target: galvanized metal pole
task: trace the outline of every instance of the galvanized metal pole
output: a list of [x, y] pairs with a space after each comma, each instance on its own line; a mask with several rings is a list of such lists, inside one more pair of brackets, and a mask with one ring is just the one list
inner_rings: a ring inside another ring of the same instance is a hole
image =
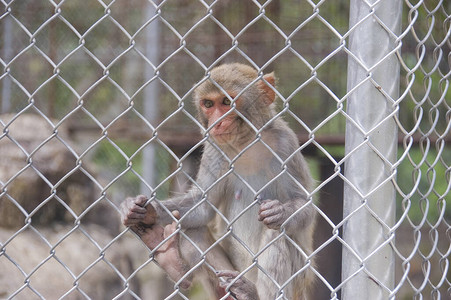
[[[159, 43], [160, 24], [158, 19], [154, 19], [146, 28], [146, 58], [155, 65], [158, 65], [160, 44]], [[159, 95], [159, 88], [157, 80], [153, 80], [144, 90], [144, 115], [149, 122], [154, 126], [157, 115], [157, 110], [158, 108], [157, 103]], [[155, 176], [155, 148], [152, 143], [143, 149], [143, 177], [149, 186], [154, 186], [156, 181]], [[150, 20], [151, 18], [155, 17], [156, 13], [155, 7], [149, 4], [148, 3], [146, 11], [146, 20]], [[155, 75], [155, 70], [150, 65], [146, 65], [145, 74], [147, 81]], [[150, 196], [150, 192], [146, 184], [142, 183], [141, 186], [141, 193]]]
[[396, 38], [399, 34], [401, 26], [402, 0], [351, 0], [349, 49], [352, 54], [348, 58], [348, 86], [347, 113], [349, 117], [346, 126], [346, 153], [345, 170], [344, 209], [343, 213], [344, 219], [343, 234], [344, 240], [342, 264], [342, 299], [388, 299], [391, 291], [394, 287], [394, 252], [389, 242], [395, 237], [390, 230], [395, 221], [395, 191], [393, 183], [395, 174], [392, 165], [396, 160], [397, 150], [397, 127], [395, 122], [396, 106], [393, 101], [398, 97], [400, 76], [399, 63], [394, 51], [399, 44]]
[[[10, 16], [6, 16], [3, 21], [4, 26], [3, 31], [3, 49], [2, 58], [8, 65], [13, 55], [12, 47], [12, 19]], [[5, 76], [2, 81], [2, 87], [1, 96], [2, 96], [0, 104], [1, 104], [0, 109], [0, 113], [9, 113], [11, 110], [11, 86], [12, 82], [9, 76]], [[9, 70], [2, 70], [2, 74]], [[12, 1], [6, 1], [8, 4]]]

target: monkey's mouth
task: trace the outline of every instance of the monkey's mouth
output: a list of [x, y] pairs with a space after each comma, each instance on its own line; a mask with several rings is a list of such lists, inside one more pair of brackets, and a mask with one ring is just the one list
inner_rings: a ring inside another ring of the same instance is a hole
[[235, 128], [230, 128], [230, 127], [223, 131], [215, 130], [210, 131], [211, 136], [214, 138], [222, 138], [222, 139], [226, 138], [230, 138], [238, 134]]

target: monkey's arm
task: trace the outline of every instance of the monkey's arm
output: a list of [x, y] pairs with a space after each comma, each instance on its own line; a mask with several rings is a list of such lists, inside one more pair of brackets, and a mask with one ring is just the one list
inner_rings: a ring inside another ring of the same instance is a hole
[[202, 199], [202, 194], [197, 192], [193, 189], [181, 196], [161, 201], [157, 201], [147, 204], [148, 199], [145, 195], [140, 195], [134, 198], [132, 197], [128, 198], [122, 203], [120, 207], [122, 223], [126, 226], [135, 228], [143, 228], [150, 227], [156, 224], [164, 226], [176, 221], [173, 215], [173, 211], [178, 211], [181, 216], [180, 222], [185, 229], [190, 228], [195, 228], [206, 225], [214, 216], [214, 211], [206, 199]]
[[220, 174], [220, 157], [213, 161], [211, 150], [206, 149], [202, 157], [199, 170], [196, 181], [189, 191], [182, 195], [159, 201], [153, 201], [147, 204], [148, 200], [147, 196], [138, 196], [135, 198], [128, 198], [122, 205], [123, 224], [127, 226], [140, 223], [150, 226], [157, 223], [163, 226], [170, 224], [175, 220], [172, 214], [173, 211], [178, 211], [181, 217], [180, 222], [185, 229], [205, 226], [214, 216], [214, 210], [212, 205], [217, 206], [221, 198], [218, 192], [222, 189], [214, 184]]
[[224, 188], [216, 182], [221, 173], [221, 165], [223, 158], [213, 149], [207, 145], [202, 156], [199, 169], [195, 183], [188, 192], [183, 195], [161, 201], [157, 201], [154, 205], [160, 219], [159, 222], [163, 224], [169, 224], [174, 220], [170, 213], [175, 210], [180, 212], [181, 217], [180, 222], [184, 228], [195, 228], [206, 225], [214, 217], [215, 213], [213, 205], [217, 207], [221, 198], [221, 192]]
[[299, 153], [292, 158], [288, 163], [288, 171], [291, 176], [281, 176], [278, 182], [278, 191], [287, 191], [287, 195], [282, 199], [278, 199], [276, 194], [272, 195], [276, 198], [263, 199], [260, 207], [258, 219], [270, 228], [276, 230], [280, 229], [282, 225], [288, 235], [296, 235], [300, 229], [304, 229], [313, 224], [315, 217], [315, 210], [312, 204], [308, 199], [307, 193], [311, 190], [312, 184], [312, 180], [305, 161]]
[[163, 225], [169, 224], [175, 220], [170, 213], [175, 210], [179, 211], [181, 216], [180, 221], [184, 228], [195, 228], [207, 225], [207, 224], [214, 216], [214, 210], [208, 202], [207, 199], [202, 197], [202, 193], [198, 190], [193, 188], [190, 191], [183, 195], [175, 197], [155, 203], [154, 206], [159, 218], [158, 222]]

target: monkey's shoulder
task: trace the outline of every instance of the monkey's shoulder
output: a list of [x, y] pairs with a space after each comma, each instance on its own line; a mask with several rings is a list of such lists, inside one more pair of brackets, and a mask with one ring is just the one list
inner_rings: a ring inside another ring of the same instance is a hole
[[299, 147], [299, 143], [296, 135], [292, 129], [288, 125], [285, 121], [279, 119], [274, 122], [273, 126], [270, 127], [262, 132], [262, 139], [266, 144], [270, 146], [273, 151], [279, 155], [282, 159], [286, 159], [290, 155]]

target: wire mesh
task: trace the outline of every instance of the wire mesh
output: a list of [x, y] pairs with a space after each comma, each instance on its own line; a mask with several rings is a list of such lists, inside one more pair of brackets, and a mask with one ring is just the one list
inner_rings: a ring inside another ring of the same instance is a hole
[[[168, 279], [154, 257], [155, 252], [146, 247], [137, 236], [120, 224], [119, 205], [128, 196], [144, 193], [154, 200], [185, 193], [192, 186], [201, 187], [195, 180], [203, 143], [218, 150], [231, 167], [243, 154], [230, 158], [208, 138], [209, 129], [199, 123], [191, 100], [194, 88], [209, 77], [212, 68], [223, 63], [240, 62], [256, 68], [259, 78], [274, 70], [277, 77], [277, 118], [284, 118], [299, 137], [299, 149], [307, 158], [317, 185], [306, 193], [313, 198], [318, 221], [312, 253], [298, 252], [307, 263], [299, 267], [297, 275], [311, 270], [316, 278], [312, 299], [353, 299], [346, 291], [356, 289], [354, 282], [363, 276], [382, 292], [383, 298], [446, 299], [451, 297], [448, 256], [451, 250], [449, 198], [451, 186], [450, 116], [451, 2], [443, 0], [398, 1], [398, 12], [381, 9], [392, 0], [351, 1], [363, 7], [361, 21], [350, 21], [350, 3], [346, 1], [235, 1], [228, 0], [134, 1], [1, 1], [0, 84], [0, 299], [199, 299], [214, 298], [214, 291], [206, 288], [208, 280], [200, 276], [198, 284], [188, 291]], [[286, 300], [285, 288], [290, 281], [279, 283], [258, 261], [259, 251], [251, 263], [240, 265], [240, 277], [257, 268], [274, 283], [271, 293], [259, 296]], [[357, 90], [367, 85], [381, 97], [363, 112], [351, 113], [350, 106]], [[380, 236], [376, 238], [352, 233], [351, 244], [346, 236], [347, 226], [363, 212]], [[389, 209], [384, 205], [375, 209], [373, 197], [385, 186], [391, 187], [388, 203], [393, 209], [394, 222], [388, 222], [379, 214]], [[360, 56], [364, 42], [351, 46], [352, 35], [358, 32], [375, 46], [371, 64]], [[373, 172], [353, 163], [352, 156], [365, 148], [378, 166]], [[343, 188], [350, 188], [356, 193], [359, 203], [343, 216]], [[371, 267], [387, 263], [379, 257], [387, 248], [391, 254], [388, 280], [382, 279]], [[384, 64], [398, 65], [400, 82], [376, 72]], [[369, 75], [346, 87], [351, 75], [348, 64], [355, 64]], [[214, 246], [232, 238], [244, 249], [247, 243], [230, 230], [215, 239]], [[353, 256], [355, 269], [342, 272], [341, 248]], [[382, 135], [376, 139], [385, 123], [391, 123], [396, 132], [388, 143]], [[211, 249], [202, 250], [191, 240], [204, 257], [188, 273], [209, 265], [205, 257]], [[366, 241], [375, 242], [362, 253], [353, 246]], [[216, 216], [233, 226], [220, 209], [211, 204]], [[360, 176], [369, 182], [369, 190], [359, 190]], [[344, 137], [347, 124], [357, 128], [357, 133]], [[257, 137], [254, 143], [261, 143], [260, 129], [249, 123]], [[189, 239], [182, 226], [175, 232]], [[276, 150], [265, 144], [265, 149], [277, 157]], [[201, 203], [209, 205], [206, 188]], [[397, 148], [389, 158], [385, 152], [390, 147]], [[286, 178], [290, 174], [283, 170], [276, 178]], [[381, 120], [372, 117], [390, 111]], [[289, 238], [282, 229], [278, 238]], [[365, 288], [362, 295], [375, 295]], [[231, 168], [227, 174], [240, 175]]]

